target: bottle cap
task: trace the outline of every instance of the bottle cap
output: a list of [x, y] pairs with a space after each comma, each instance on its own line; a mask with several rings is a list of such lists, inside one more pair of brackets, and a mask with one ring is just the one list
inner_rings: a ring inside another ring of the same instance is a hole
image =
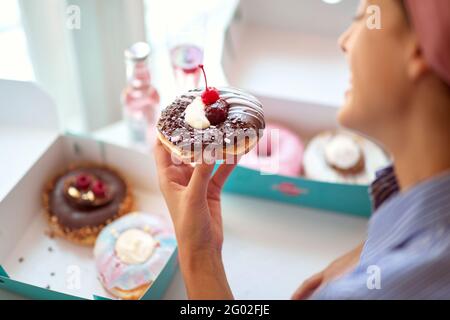
[[127, 60], [136, 61], [141, 61], [145, 60], [149, 57], [151, 50], [149, 45], [145, 42], [138, 42], [136, 43], [135, 43], [127, 49], [125, 51], [125, 57]]

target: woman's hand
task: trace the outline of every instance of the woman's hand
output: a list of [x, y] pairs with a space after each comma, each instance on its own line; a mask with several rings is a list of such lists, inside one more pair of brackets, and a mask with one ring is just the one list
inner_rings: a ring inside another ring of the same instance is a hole
[[155, 156], [157, 167], [160, 187], [169, 209], [174, 226], [179, 250], [180, 266], [186, 286], [189, 299], [232, 299], [233, 297], [226, 278], [221, 255], [223, 240], [223, 232], [220, 197], [222, 188], [228, 176], [234, 168], [236, 164], [222, 164], [211, 178], [211, 174], [214, 168], [214, 164], [197, 164], [194, 169], [190, 164], [175, 164], [172, 160], [171, 156], [164, 148], [159, 139], [155, 147]]
[[293, 293], [292, 299], [297, 300], [307, 299], [320, 287], [352, 270], [356, 266], [359, 261], [361, 252], [364, 245], [364, 242], [357, 247], [349, 252], [340, 257], [334, 261], [326, 268], [322, 271], [314, 275], [308, 279], [304, 281], [302, 285], [298, 288], [294, 294]]

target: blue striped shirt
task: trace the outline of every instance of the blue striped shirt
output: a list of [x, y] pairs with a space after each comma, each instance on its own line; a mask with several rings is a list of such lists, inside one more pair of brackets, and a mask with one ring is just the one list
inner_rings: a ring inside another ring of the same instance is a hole
[[373, 205], [376, 209], [369, 222], [367, 239], [361, 254], [359, 263], [354, 270], [338, 279], [328, 283], [314, 294], [313, 299], [450, 299], [450, 171], [421, 183], [404, 192], [399, 192], [397, 181], [392, 166], [380, 172], [371, 187]]

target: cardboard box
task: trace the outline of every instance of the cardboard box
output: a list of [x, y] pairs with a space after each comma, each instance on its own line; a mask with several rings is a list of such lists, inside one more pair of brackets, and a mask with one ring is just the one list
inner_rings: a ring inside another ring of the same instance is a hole
[[[0, 288], [14, 292], [24, 296], [39, 299], [105, 299], [112, 298], [103, 288], [98, 279], [93, 253], [93, 248], [76, 245], [60, 238], [51, 238], [46, 233], [48, 226], [42, 205], [42, 191], [46, 182], [70, 164], [88, 161], [107, 164], [119, 170], [131, 184], [133, 188], [138, 210], [161, 216], [172, 227], [171, 221], [164, 203], [158, 193], [156, 172], [152, 157], [146, 154], [98, 141], [85, 137], [64, 134], [56, 135], [55, 139], [15, 186], [0, 202]], [[165, 292], [177, 267], [177, 250], [175, 249], [153, 284], [142, 299], [160, 299]], [[39, 103], [47, 103], [42, 99], [37, 99], [34, 93], [39, 91], [29, 85], [17, 82], [14, 88], [21, 96], [19, 109], [24, 106], [45, 110], [47, 105], [41, 107]], [[13, 111], [15, 101], [9, 101]], [[28, 127], [21, 127], [20, 130], [26, 131]], [[15, 139], [13, 135], [4, 138]]]

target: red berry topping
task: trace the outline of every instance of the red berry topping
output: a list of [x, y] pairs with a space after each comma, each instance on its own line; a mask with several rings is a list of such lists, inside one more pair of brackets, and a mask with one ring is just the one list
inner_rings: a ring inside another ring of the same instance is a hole
[[206, 106], [205, 111], [206, 116], [208, 119], [211, 125], [217, 125], [223, 122], [227, 119], [228, 113], [228, 105], [224, 100], [220, 99], [214, 103]]
[[202, 97], [202, 100], [205, 105], [210, 105], [214, 103], [220, 98], [219, 96], [219, 92], [214, 88], [208, 88], [208, 89], [204, 91], [201, 97]]
[[205, 86], [206, 88], [202, 95], [202, 100], [205, 105], [210, 105], [216, 102], [220, 98], [218, 90], [216, 88], [208, 87], [207, 79], [204, 67], [201, 63], [199, 66], [202, 70], [204, 76], [205, 82]]
[[91, 177], [87, 175], [83, 174], [81, 174], [77, 176], [75, 184], [75, 187], [80, 190], [85, 190], [89, 188], [91, 183]]
[[96, 197], [105, 197], [106, 193], [106, 186], [102, 181], [98, 180], [96, 181], [95, 181], [92, 187], [92, 191]]

